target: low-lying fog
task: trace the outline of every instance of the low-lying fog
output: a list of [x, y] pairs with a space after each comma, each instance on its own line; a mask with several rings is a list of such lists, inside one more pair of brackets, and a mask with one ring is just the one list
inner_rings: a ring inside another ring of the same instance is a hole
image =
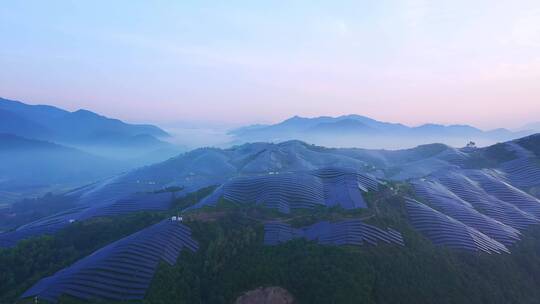
[[200, 127], [187, 127], [163, 128], [172, 135], [167, 141], [178, 146], [183, 150], [190, 150], [202, 147], [212, 147], [225, 148], [246, 142], [263, 141], [276, 143], [295, 139], [304, 141], [308, 143], [329, 147], [350, 147], [370, 149], [386, 149], [393, 150], [413, 148], [419, 145], [434, 143], [441, 143], [458, 148], [466, 146], [469, 142], [473, 141], [478, 147], [488, 146], [497, 143], [498, 140], [474, 137], [414, 137], [392, 136], [361, 136], [337, 134], [324, 136], [318, 135], [294, 135], [272, 138], [268, 138], [265, 140], [250, 140], [234, 136], [228, 132], [233, 129], [213, 127]]

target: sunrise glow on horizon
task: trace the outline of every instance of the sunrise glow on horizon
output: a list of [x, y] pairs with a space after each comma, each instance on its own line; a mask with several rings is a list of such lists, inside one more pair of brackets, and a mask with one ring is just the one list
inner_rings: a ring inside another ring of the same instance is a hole
[[454, 1], [446, 3], [416, 0], [403, 1], [285, 1], [262, 3], [251, 1], [202, 2], [198, 1], [88, 1], [15, 1], [3, 3], [0, 9], [0, 37], [3, 44], [0, 53], [0, 96], [33, 104], [50, 104], [71, 110], [82, 108], [129, 121], [168, 123], [178, 121], [200, 121], [238, 124], [279, 121], [294, 115], [310, 117], [358, 114], [381, 120], [416, 125], [424, 123], [469, 124], [486, 129], [501, 127], [516, 128], [540, 120], [540, 6], [537, 1]]

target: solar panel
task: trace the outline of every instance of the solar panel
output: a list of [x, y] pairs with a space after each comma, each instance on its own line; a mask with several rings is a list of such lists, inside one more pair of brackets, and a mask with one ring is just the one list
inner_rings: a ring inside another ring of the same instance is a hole
[[301, 228], [293, 228], [288, 224], [280, 222], [273, 222], [265, 225], [265, 234], [264, 241], [265, 245], [277, 245], [298, 238], [304, 238], [311, 241], [315, 241], [324, 245], [363, 245], [365, 244], [376, 245], [381, 242], [403, 246], [404, 244], [403, 239], [400, 233], [390, 228], [386, 230], [370, 225], [364, 223], [358, 219], [353, 219], [332, 223], [325, 221]]
[[417, 180], [412, 183], [417, 195], [425, 200], [433, 208], [455, 219], [468, 226], [473, 228], [498, 241], [506, 245], [511, 245], [520, 239], [520, 233], [518, 230], [481, 213], [473, 208], [471, 204], [463, 200], [448, 189], [438, 182], [433, 180]]
[[198, 243], [192, 239], [190, 229], [177, 221], [165, 220], [108, 245], [51, 276], [41, 280], [23, 294], [21, 298], [35, 297], [56, 303], [60, 295], [67, 295], [86, 300], [97, 299], [126, 300], [143, 299], [160, 261], [164, 261], [172, 265], [176, 262], [179, 254], [182, 250], [187, 249], [193, 252], [198, 251]]
[[378, 188], [378, 181], [372, 176], [345, 169], [329, 168], [306, 172], [273, 174], [241, 177], [231, 179], [202, 201], [189, 209], [196, 209], [205, 206], [215, 206], [221, 197], [227, 200], [237, 203], [251, 203], [265, 206], [288, 214], [293, 209], [307, 209], [322, 206], [330, 207], [335, 206], [340, 206], [346, 209], [367, 208], [361, 192]]
[[89, 219], [94, 217], [119, 215], [142, 211], [152, 211], [167, 210], [170, 206], [172, 202], [172, 194], [167, 192], [161, 193], [134, 193], [115, 201], [109, 201], [105, 203], [96, 202], [96, 205], [87, 205], [79, 206], [33, 222], [22, 226], [13, 231], [4, 233], [0, 233], [0, 247], [10, 247], [15, 246], [18, 241], [32, 237], [48, 234], [54, 234], [59, 230], [64, 228], [74, 221], [79, 221]]
[[478, 178], [473, 179], [471, 176], [487, 174], [483, 171], [473, 170], [462, 170], [460, 171], [448, 171], [441, 174], [437, 174], [434, 178], [443, 185], [450, 191], [461, 199], [471, 204], [475, 209], [488, 216], [504, 224], [519, 230], [527, 229], [530, 225], [537, 224], [540, 222], [535, 216], [523, 210], [519, 209], [516, 205], [500, 199], [487, 192], [492, 190], [488, 187], [484, 189], [481, 184], [477, 182]]
[[531, 152], [515, 143], [506, 143], [505, 146], [510, 151], [514, 152], [517, 157], [516, 159], [505, 162], [500, 167], [510, 181], [514, 186], [526, 188], [527, 187], [531, 187], [540, 186], [540, 164], [537, 157]]
[[406, 208], [413, 226], [422, 233], [436, 245], [441, 245], [456, 249], [460, 249], [479, 252], [491, 253], [510, 253], [506, 246], [499, 242], [475, 229], [468, 226], [459, 221], [415, 200], [407, 198], [406, 201]]

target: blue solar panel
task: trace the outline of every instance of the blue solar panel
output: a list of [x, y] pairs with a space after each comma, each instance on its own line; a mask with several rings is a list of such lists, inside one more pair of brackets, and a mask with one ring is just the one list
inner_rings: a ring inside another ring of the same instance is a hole
[[404, 244], [403, 239], [400, 233], [390, 228], [386, 230], [360, 222], [362, 220], [354, 219], [332, 223], [324, 221], [302, 228], [292, 228], [289, 224], [278, 222], [269, 223], [265, 225], [265, 236], [264, 241], [265, 245], [276, 245], [298, 238], [303, 238], [326, 245], [363, 245], [365, 244], [376, 245], [381, 242], [403, 246]]
[[[481, 175], [487, 174], [486, 171], [470, 170], [462, 170], [458, 171], [447, 171], [442, 174], [438, 174], [432, 178], [438, 181], [454, 194], [463, 200], [471, 204], [475, 209], [488, 216], [500, 222], [519, 230], [523, 230], [534, 224], [538, 224], [540, 221], [533, 215], [523, 210], [519, 209], [516, 205], [497, 198], [486, 191], [491, 191], [489, 187], [484, 189], [481, 184], [477, 182]], [[499, 177], [497, 183], [504, 182], [503, 178]]]
[[510, 253], [506, 246], [492, 238], [474, 229], [451, 217], [446, 215], [412, 199], [406, 199], [406, 208], [413, 226], [421, 232], [435, 244], [447, 246], [451, 248], [490, 253]]
[[540, 200], [537, 198], [512, 185], [504, 180], [496, 171], [484, 170], [471, 170], [467, 172], [467, 176], [473, 180], [486, 192], [497, 199], [513, 205], [523, 211], [534, 216], [535, 218], [540, 219]]
[[[508, 247], [519, 240], [521, 235], [520, 231], [525, 229], [532, 225], [540, 223], [540, 200], [517, 188], [499, 171], [487, 169], [480, 170], [474, 169], [453, 169], [449, 170], [441, 170], [425, 178], [419, 179], [411, 182], [417, 195], [426, 202], [434, 209], [451, 219], [451, 223], [458, 223], [483, 235]], [[433, 235], [439, 233], [437, 237], [443, 236], [442, 224], [421, 226], [423, 233]], [[450, 243], [450, 246], [459, 247], [454, 244]], [[430, 227], [435, 231], [429, 231]], [[432, 215], [431, 219], [437, 218]], [[449, 236], [452, 231], [448, 231]]]
[[36, 221], [22, 226], [13, 231], [0, 234], [0, 247], [10, 247], [16, 245], [17, 242], [23, 239], [46, 234], [53, 234], [75, 221], [85, 220], [94, 217], [120, 215], [140, 211], [146, 211], [167, 210], [170, 206], [172, 202], [172, 194], [166, 192], [162, 193], [135, 193], [112, 202], [102, 203], [96, 201], [96, 205], [83, 205]]
[[513, 160], [503, 163], [500, 167], [511, 183], [515, 186], [524, 188], [531, 187], [540, 186], [540, 164], [537, 157], [531, 152], [527, 150], [515, 143], [506, 143], [505, 146], [508, 150], [514, 152], [517, 158]]
[[468, 226], [473, 228], [506, 245], [511, 245], [520, 239], [520, 232], [516, 229], [502, 223], [479, 212], [473, 208], [471, 204], [463, 200], [438, 182], [429, 180], [419, 180], [412, 183], [417, 195], [427, 201], [431, 207], [459, 221]]
[[41, 280], [23, 294], [21, 298], [36, 297], [55, 303], [61, 295], [68, 295], [86, 300], [95, 299], [126, 300], [142, 299], [145, 294], [160, 261], [163, 260], [171, 265], [175, 263], [181, 250], [185, 248], [193, 252], [198, 249], [198, 243], [192, 239], [190, 229], [177, 221], [165, 220], [161, 222], [108, 245], [51, 276]]
[[346, 209], [363, 208], [367, 206], [360, 192], [377, 189], [378, 181], [373, 177], [350, 170], [329, 168], [307, 172], [272, 174], [234, 178], [217, 189], [212, 194], [189, 209], [194, 209], [206, 206], [214, 206], [221, 197], [230, 201], [238, 203], [253, 203], [275, 209], [288, 214], [292, 209], [311, 208], [317, 206], [340, 206]]

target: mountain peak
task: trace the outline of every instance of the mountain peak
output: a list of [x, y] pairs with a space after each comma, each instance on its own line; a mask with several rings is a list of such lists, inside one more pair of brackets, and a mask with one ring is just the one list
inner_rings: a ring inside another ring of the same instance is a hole
[[235, 137], [235, 143], [265, 141], [275, 142], [296, 139], [324, 146], [330, 146], [395, 149], [412, 147], [423, 144], [427, 144], [436, 141], [456, 147], [460, 147], [471, 140], [483, 145], [493, 144], [499, 141], [505, 141], [530, 134], [525, 132], [516, 133], [504, 129], [498, 130], [484, 131], [469, 125], [458, 124], [448, 125], [428, 123], [415, 127], [411, 127], [398, 123], [380, 121], [364, 116], [356, 114], [349, 114], [336, 117], [324, 116], [307, 118], [296, 115], [277, 124], [252, 128], [240, 128], [241, 131], [229, 133]]
[[72, 114], [83, 115], [100, 116], [102, 116], [91, 111], [84, 109], [79, 109], [73, 112], [72, 113]]
[[107, 117], [85, 109], [81, 109], [71, 112], [51, 106], [41, 105], [31, 105], [16, 101], [4, 99], [0, 98], [0, 107], [4, 119], [0, 123], [0, 132], [11, 133], [18, 135], [40, 140], [50, 140], [62, 143], [76, 143], [93, 144], [97, 142], [101, 143], [100, 138], [105, 138], [111, 135], [116, 139], [133, 140], [135, 136], [145, 134], [158, 137], [165, 137], [169, 134], [157, 127], [152, 125], [141, 125], [125, 123], [117, 119]]

